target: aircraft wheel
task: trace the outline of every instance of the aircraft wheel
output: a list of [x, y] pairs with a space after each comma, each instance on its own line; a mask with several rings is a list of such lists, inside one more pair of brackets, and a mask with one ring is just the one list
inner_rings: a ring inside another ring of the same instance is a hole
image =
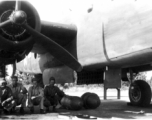
[[132, 105], [140, 106], [144, 107], [148, 107], [150, 105], [152, 93], [151, 94], [151, 89], [148, 83], [142, 80], [136, 80], [138, 81], [134, 81], [130, 86], [129, 91], [129, 98]]

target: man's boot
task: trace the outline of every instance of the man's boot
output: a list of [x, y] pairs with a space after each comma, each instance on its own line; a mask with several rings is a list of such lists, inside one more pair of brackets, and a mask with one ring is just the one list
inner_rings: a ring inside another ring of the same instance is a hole
[[46, 114], [45, 113], [44, 109], [40, 109], [40, 113], [42, 114]]
[[9, 115], [10, 113], [10, 111], [8, 111], [5, 109], [3, 109], [3, 111], [5, 115]]
[[34, 112], [34, 107], [30, 107], [30, 111], [32, 115]]
[[55, 112], [56, 112], [56, 106], [53, 106], [52, 111]]
[[49, 113], [50, 111], [49, 112], [49, 107], [46, 107], [46, 112]]
[[11, 114], [16, 114], [16, 110], [14, 106], [10, 111]]
[[23, 107], [21, 107], [20, 110], [20, 114], [24, 114], [24, 112], [25, 112]]

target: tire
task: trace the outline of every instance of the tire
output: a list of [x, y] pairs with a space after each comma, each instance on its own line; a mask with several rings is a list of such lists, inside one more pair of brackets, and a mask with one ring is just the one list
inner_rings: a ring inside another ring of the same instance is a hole
[[148, 107], [150, 105], [151, 101], [151, 95], [152, 97], [151, 89], [148, 83], [142, 80], [138, 80], [136, 81], [135, 81], [130, 85], [129, 90], [129, 97], [131, 104], [137, 106]]

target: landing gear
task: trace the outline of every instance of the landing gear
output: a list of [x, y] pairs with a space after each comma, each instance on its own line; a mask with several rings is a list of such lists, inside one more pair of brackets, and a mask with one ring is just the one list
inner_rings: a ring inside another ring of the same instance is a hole
[[133, 105], [137, 106], [148, 107], [150, 105], [152, 94], [151, 96], [152, 92], [151, 94], [151, 89], [149, 85], [146, 81], [141, 80], [137, 80], [133, 82], [132, 82], [129, 89], [129, 98], [132, 106]]

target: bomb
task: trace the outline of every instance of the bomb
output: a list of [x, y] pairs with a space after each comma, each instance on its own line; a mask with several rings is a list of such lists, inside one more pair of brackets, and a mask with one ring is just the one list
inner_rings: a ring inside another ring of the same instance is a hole
[[63, 108], [71, 110], [80, 110], [83, 106], [83, 102], [81, 98], [76, 96], [64, 96], [61, 101], [61, 104]]
[[94, 93], [86, 92], [88, 93], [84, 93], [81, 97], [83, 101], [83, 107], [86, 109], [96, 109], [100, 104], [100, 99], [98, 95]]

